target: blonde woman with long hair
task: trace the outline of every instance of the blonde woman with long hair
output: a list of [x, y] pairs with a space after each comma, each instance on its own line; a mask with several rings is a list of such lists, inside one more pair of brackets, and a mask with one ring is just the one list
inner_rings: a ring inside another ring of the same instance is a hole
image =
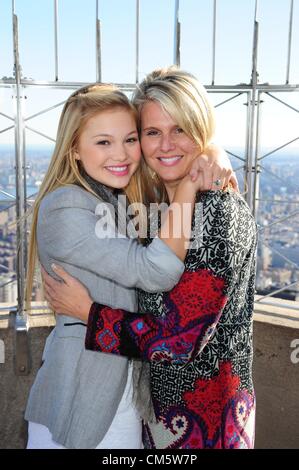
[[[27, 283], [27, 307], [30, 308], [30, 301], [36, 264], [40, 262], [49, 274], [54, 276], [53, 263], [59, 263], [72, 275], [85, 284], [94, 299], [113, 308], [123, 308], [134, 313], [138, 309], [134, 287], [153, 292], [167, 291], [175, 286], [184, 270], [185, 244], [188, 234], [179, 239], [171, 236], [157, 238], [146, 248], [135, 240], [126, 237], [126, 227], [117, 227], [122, 236], [116, 236], [113, 224], [105, 228], [98, 226], [99, 204], [103, 210], [103, 202], [108, 212], [119, 211], [118, 196], [125, 188], [132, 199], [141, 192], [140, 178], [137, 174], [141, 155], [136, 120], [137, 116], [135, 108], [124, 94], [112, 85], [95, 84], [76, 91], [65, 103], [58, 126], [57, 140], [52, 159], [35, 203], [32, 220]], [[85, 350], [84, 343], [86, 324], [63, 315], [57, 317], [56, 326], [47, 339], [43, 355], [43, 362], [31, 389], [24, 418], [29, 421], [29, 435], [27, 448], [141, 448], [141, 420], [133, 404], [133, 365], [125, 358], [105, 355]], [[188, 174], [176, 192], [174, 202], [180, 205], [187, 202], [194, 206], [196, 191], [205, 187], [202, 175], [194, 167], [195, 175]], [[176, 222], [169, 211], [164, 222], [177, 232]], [[191, 228], [191, 215], [187, 224]]]
[[[217, 189], [217, 184], [209, 192], [198, 191], [193, 219], [194, 239], [187, 252], [184, 272], [178, 284], [168, 292], [150, 293], [143, 290], [138, 290], [139, 314], [110, 309], [96, 302], [79, 282], [60, 269], [56, 270], [65, 282], [62, 286], [46, 275], [47, 298], [54, 308], [88, 322], [86, 345], [88, 350], [109, 352], [115, 355], [143, 359], [145, 372], [150, 364], [150, 391], [154, 412], [153, 420], [143, 406], [149, 390], [139, 386], [138, 408], [144, 419], [144, 447], [149, 448], [176, 449], [227, 448], [250, 448], [254, 447], [255, 397], [252, 376], [252, 321], [254, 298], [256, 227], [254, 219], [246, 203], [239, 193], [229, 188]], [[146, 166], [143, 171], [155, 175], [153, 191], [147, 190], [148, 202], [173, 201], [177, 190], [188, 172], [187, 160], [195, 157], [194, 148], [200, 153], [211, 139], [213, 130], [213, 112], [203, 88], [192, 74], [172, 68], [156, 70], [147, 76], [136, 90], [133, 101], [138, 111], [141, 143]], [[101, 340], [101, 334], [109, 334], [110, 341], [105, 345]], [[145, 188], [148, 181], [146, 177], [142, 182]]]

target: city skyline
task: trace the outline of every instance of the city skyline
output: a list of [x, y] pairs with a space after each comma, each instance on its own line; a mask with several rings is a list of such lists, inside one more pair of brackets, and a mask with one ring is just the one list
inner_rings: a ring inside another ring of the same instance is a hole
[[[268, 228], [273, 223], [288, 213], [294, 212], [299, 203], [299, 194], [297, 181], [299, 181], [299, 159], [292, 162], [290, 158], [278, 154], [275, 159], [269, 160], [265, 165], [265, 170], [261, 176], [259, 203], [257, 218], [257, 223], [261, 229], [259, 237], [257, 283], [257, 293], [264, 295], [295, 282], [299, 277], [299, 212], [285, 224], [277, 224]], [[15, 212], [14, 207], [4, 208], [12, 205], [9, 199], [4, 200], [3, 194], [0, 198], [1, 207], [0, 212], [0, 286], [5, 285], [0, 291], [0, 302], [9, 302], [16, 299], [17, 289], [15, 270], [15, 248], [16, 244], [15, 231], [12, 224], [15, 219]], [[28, 177], [28, 195], [36, 193], [47, 168], [51, 153], [50, 149], [36, 147], [32, 150], [28, 149], [28, 159], [29, 167], [27, 171]], [[13, 194], [15, 186], [13, 166], [9, 165], [9, 159], [14, 160], [11, 147], [4, 148], [0, 146], [0, 190]], [[299, 290], [296, 286], [279, 295], [284, 298], [299, 299]], [[242, 188], [241, 180], [239, 176], [239, 183]]]

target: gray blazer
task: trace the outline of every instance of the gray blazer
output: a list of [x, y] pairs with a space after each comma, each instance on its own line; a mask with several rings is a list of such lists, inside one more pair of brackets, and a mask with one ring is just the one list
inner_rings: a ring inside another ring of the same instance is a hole
[[[100, 303], [116, 308], [122, 308], [133, 312], [137, 309], [135, 287], [151, 292], [171, 290], [178, 281], [184, 269], [184, 265], [167, 246], [164, 242], [157, 238], [147, 247], [140, 246], [136, 241], [125, 238], [98, 238], [95, 229], [98, 218], [95, 214], [99, 199], [78, 186], [70, 185], [58, 189], [47, 195], [42, 201], [39, 212], [37, 231], [38, 250], [41, 263], [52, 276], [51, 263], [58, 263], [87, 286], [93, 299]], [[38, 373], [31, 389], [24, 419], [42, 424], [48, 427], [55, 441], [69, 448], [95, 448], [105, 435], [114, 417], [126, 384], [128, 362], [126, 358], [85, 350], [84, 346], [86, 327], [78, 322], [75, 318], [59, 315], [55, 327], [47, 339], [43, 355], [44, 362]], [[64, 326], [73, 323], [77, 325]]]

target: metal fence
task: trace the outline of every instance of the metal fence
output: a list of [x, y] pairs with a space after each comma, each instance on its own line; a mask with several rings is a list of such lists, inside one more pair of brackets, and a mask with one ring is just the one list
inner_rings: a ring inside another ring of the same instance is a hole
[[[247, 82], [236, 85], [222, 85], [217, 82], [217, 18], [218, 4], [217, 0], [211, 0], [212, 10], [212, 35], [211, 74], [210, 83], [206, 83], [207, 92], [218, 95], [228, 95], [216, 104], [216, 108], [223, 107], [240, 97], [244, 98], [246, 108], [246, 134], [244, 138], [244, 156], [228, 151], [239, 164], [235, 168], [243, 173], [244, 181], [244, 195], [255, 216], [258, 217], [259, 204], [263, 200], [260, 196], [260, 174], [269, 171], [264, 165], [265, 161], [276, 152], [299, 140], [298, 136], [262, 155], [260, 143], [262, 114], [261, 112], [265, 99], [271, 99], [294, 112], [294, 119], [298, 117], [299, 110], [280, 97], [299, 91], [299, 85], [290, 83], [290, 68], [292, 61], [292, 51], [294, 31], [294, 0], [284, 2], [289, 11], [287, 52], [285, 74], [285, 82], [280, 84], [259, 83], [258, 62], [259, 40], [259, 1], [255, 0], [252, 31], [251, 74]], [[23, 77], [19, 50], [20, 50], [18, 26], [19, 19], [16, 14], [15, 1], [12, 0], [11, 8], [12, 16], [14, 70], [12, 77], [3, 77], [0, 81], [0, 87], [9, 89], [15, 104], [13, 116], [0, 111], [0, 115], [12, 124], [0, 130], [0, 135], [13, 129], [15, 137], [15, 155], [16, 197], [0, 189], [0, 193], [9, 198], [16, 207], [16, 216], [19, 221], [16, 231], [17, 251], [16, 275], [18, 287], [18, 296], [17, 305], [10, 306], [17, 312], [17, 330], [21, 332], [26, 329], [26, 321], [24, 317], [24, 288], [27, 252], [27, 238], [28, 228], [24, 215], [28, 207], [32, 202], [32, 196], [28, 198], [26, 192], [26, 131], [30, 130], [48, 140], [55, 141], [51, 136], [33, 127], [30, 121], [63, 105], [64, 101], [60, 101], [29, 116], [25, 115], [23, 107], [26, 90], [42, 88], [55, 89], [75, 89], [87, 83], [60, 80], [59, 57], [59, 0], [53, 0], [54, 76], [53, 80], [47, 81], [34, 80]], [[119, 87], [125, 91], [131, 92], [140, 78], [140, 0], [135, 0], [135, 83], [118, 83]], [[100, 5], [99, 0], [94, 0], [95, 51], [96, 81], [102, 81], [102, 57]], [[173, 0], [174, 26], [173, 49], [173, 63], [180, 65], [181, 59], [181, 39], [180, 4], [185, 0]], [[291, 283], [259, 298], [257, 302], [266, 302], [267, 298], [298, 284], [297, 279]], [[273, 225], [285, 222], [298, 214], [299, 210], [295, 210], [273, 221]], [[299, 271], [299, 266], [289, 260], [295, 267]], [[260, 228], [261, 233], [265, 230], [265, 226]]]

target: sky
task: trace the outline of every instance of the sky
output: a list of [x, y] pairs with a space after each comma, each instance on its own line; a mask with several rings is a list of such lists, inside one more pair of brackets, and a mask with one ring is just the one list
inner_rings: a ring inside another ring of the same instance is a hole
[[[219, 85], [232, 85], [250, 82], [255, 0], [217, 0], [216, 72], [215, 83]], [[58, 28], [59, 44], [59, 79], [63, 81], [94, 82], [96, 77], [95, 56], [95, 22], [96, 0], [58, 0], [59, 20]], [[99, 16], [102, 26], [102, 81], [120, 83], [135, 83], [135, 12], [136, 0], [99, 0]], [[15, 10], [19, 20], [20, 60], [24, 77], [47, 81], [54, 79], [54, 0], [15, 0]], [[180, 0], [181, 44], [181, 67], [194, 73], [204, 85], [210, 85], [212, 77], [212, 46], [213, 0]], [[258, 66], [260, 83], [280, 84], [285, 83], [286, 73], [289, 12], [290, 0], [260, 0], [258, 9], [259, 31]], [[140, 0], [140, 46], [139, 81], [154, 68], [171, 64], [173, 60], [173, 44], [175, 0]], [[262, 107], [262, 134], [261, 143], [265, 148], [281, 145], [287, 141], [298, 137], [298, 125], [299, 115], [265, 95]], [[217, 140], [224, 145], [234, 147], [244, 146], [246, 125], [245, 94], [217, 109]], [[0, 0], [0, 77], [13, 75], [13, 57], [11, 0]], [[68, 97], [70, 90], [57, 90], [33, 87], [26, 89], [25, 114], [29, 116]], [[299, 83], [299, 0], [295, 0], [292, 57], [290, 73], [290, 83]], [[57, 123], [61, 107], [29, 122], [31, 126], [55, 138]], [[0, 111], [12, 116], [14, 111], [11, 89], [0, 88]], [[299, 92], [275, 95], [299, 109]], [[26, 137], [28, 144], [49, 144], [46, 140], [27, 130]], [[0, 144], [13, 141], [13, 131], [0, 134]], [[211, 98], [215, 105], [231, 96], [212, 93]], [[0, 129], [8, 127], [11, 122], [0, 115]], [[292, 146], [299, 147], [299, 140]]]

